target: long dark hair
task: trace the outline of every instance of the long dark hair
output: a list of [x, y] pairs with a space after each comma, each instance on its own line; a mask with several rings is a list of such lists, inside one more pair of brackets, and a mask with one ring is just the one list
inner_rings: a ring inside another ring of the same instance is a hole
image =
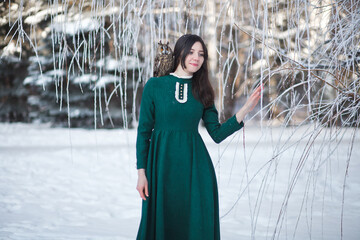
[[207, 62], [208, 56], [208, 52], [204, 42], [201, 37], [191, 34], [187, 34], [180, 37], [177, 41], [174, 48], [174, 52], [175, 62], [173, 72], [174, 72], [180, 63], [185, 70], [185, 60], [186, 56], [190, 53], [192, 45], [196, 42], [201, 42], [204, 53], [204, 61], [201, 67], [197, 72], [193, 74], [192, 83], [192, 92], [195, 98], [196, 98], [203, 104], [205, 108], [210, 107], [214, 102], [214, 91], [210, 83], [208, 75], [208, 66]]

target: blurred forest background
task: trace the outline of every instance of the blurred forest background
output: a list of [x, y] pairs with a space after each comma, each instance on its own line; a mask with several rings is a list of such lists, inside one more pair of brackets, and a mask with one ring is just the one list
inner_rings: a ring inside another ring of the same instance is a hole
[[216, 101], [222, 121], [232, 115], [255, 86], [261, 82], [266, 85], [262, 101], [254, 118], [272, 125], [299, 125], [317, 121], [324, 126], [359, 126], [360, 104], [360, 1], [354, 0], [207, 0], [191, 0], [183, 1], [161, 0], [154, 1], [146, 0], [7, 0], [0, 3], [0, 122], [47, 122], [53, 126], [95, 128], [130, 128], [136, 125], [143, 86], [151, 76], [158, 41], [169, 42], [172, 47], [180, 36], [186, 33], [199, 34], [205, 41], [209, 51], [209, 65], [211, 80], [217, 96]]

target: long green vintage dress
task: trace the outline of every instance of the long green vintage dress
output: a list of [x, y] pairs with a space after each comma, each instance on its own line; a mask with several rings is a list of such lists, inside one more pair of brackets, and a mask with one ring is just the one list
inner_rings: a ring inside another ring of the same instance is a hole
[[243, 121], [239, 124], [236, 119], [235, 115], [221, 125], [218, 120], [218, 112], [214, 106], [205, 109], [201, 103], [192, 96], [191, 79], [180, 78], [173, 75], [160, 77], [149, 79], [144, 88], [141, 103], [136, 147], [137, 161], [137, 169], [145, 168], [149, 186], [149, 197], [142, 203], [142, 215], [137, 238], [139, 240], [205, 240], [220, 239], [218, 198], [217, 183], [214, 168], [208, 152], [198, 131], [199, 120], [203, 119], [207, 130], [215, 142], [219, 143], [234, 132], [243, 127]]

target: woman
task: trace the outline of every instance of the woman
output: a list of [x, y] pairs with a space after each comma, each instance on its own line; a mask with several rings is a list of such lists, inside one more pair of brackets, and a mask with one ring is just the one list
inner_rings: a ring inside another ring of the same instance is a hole
[[213, 165], [207, 150], [198, 132], [199, 120], [203, 119], [206, 129], [215, 142], [219, 143], [234, 132], [242, 128], [245, 115], [253, 109], [260, 99], [261, 87], [257, 88], [242, 108], [232, 117], [221, 125], [218, 120], [218, 113], [214, 105], [214, 92], [209, 82], [207, 64], [208, 52], [202, 39], [198, 36], [188, 34], [179, 38], [174, 49], [175, 60], [174, 71], [170, 75], [149, 79], [144, 88], [141, 103], [136, 147], [138, 176], [137, 190], [143, 200], [142, 211], [142, 216], [137, 239], [176, 240], [201, 240], [220, 239], [218, 198], [217, 183]]

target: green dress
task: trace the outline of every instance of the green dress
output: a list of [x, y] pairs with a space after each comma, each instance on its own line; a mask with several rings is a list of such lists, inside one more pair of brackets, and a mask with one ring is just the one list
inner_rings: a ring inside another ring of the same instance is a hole
[[221, 125], [218, 120], [218, 113], [215, 107], [204, 108], [201, 102], [193, 97], [191, 87], [191, 79], [181, 78], [171, 75], [149, 79], [144, 88], [141, 104], [136, 146], [137, 162], [137, 169], [145, 168], [149, 186], [149, 197], [142, 203], [142, 215], [137, 238], [139, 240], [205, 240], [220, 239], [218, 195], [216, 178], [214, 168], [210, 156], [198, 131], [199, 122], [202, 118], [206, 128], [213, 140], [218, 143], [234, 132], [243, 127], [243, 121], [239, 124], [236, 119], [235, 115]]

